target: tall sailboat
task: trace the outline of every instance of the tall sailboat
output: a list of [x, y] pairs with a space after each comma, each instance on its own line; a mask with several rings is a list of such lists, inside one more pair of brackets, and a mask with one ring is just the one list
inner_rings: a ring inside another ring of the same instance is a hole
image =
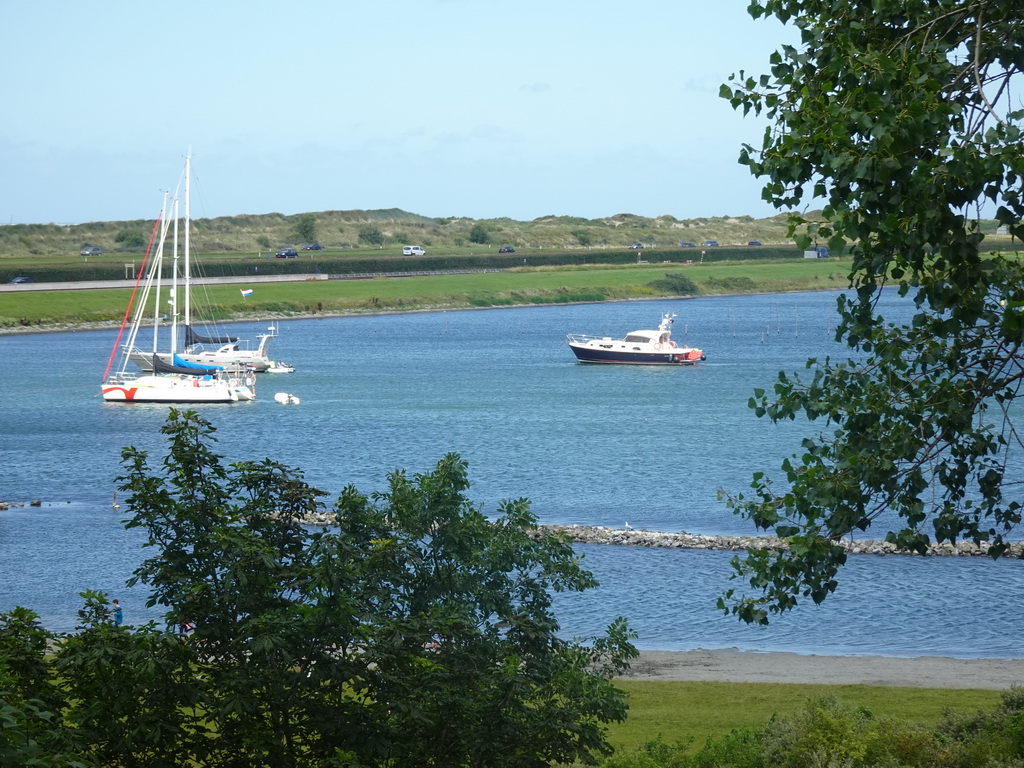
[[[185, 217], [180, 220], [178, 199], [173, 200], [173, 215], [168, 217], [168, 199], [166, 195], [148, 250], [106, 370], [101, 388], [103, 400], [114, 402], [175, 402], [192, 403], [249, 401], [255, 398], [255, 375], [244, 367], [202, 364], [185, 359], [178, 347], [180, 317], [178, 304], [180, 283], [184, 300], [184, 318], [190, 314], [190, 194], [191, 157], [187, 156], [185, 167]], [[162, 313], [164, 264], [168, 259], [171, 264], [171, 285], [168, 291], [169, 317]], [[182, 230], [184, 234], [185, 267], [179, 270], [179, 234]], [[111, 373], [119, 348], [122, 354], [118, 368]], [[156, 239], [155, 253], [151, 242]], [[133, 364], [139, 371], [129, 370]], [[121, 344], [127, 330], [127, 339]]]
[[[202, 334], [195, 329], [195, 316], [193, 304], [193, 278], [194, 264], [191, 254], [191, 221], [190, 198], [191, 170], [190, 158], [186, 158], [186, 165], [184, 181], [185, 221], [183, 251], [184, 256], [182, 321], [179, 325], [185, 335], [178, 351], [180, 359], [190, 363], [212, 366], [218, 366], [237, 371], [265, 372], [273, 363], [268, 354], [270, 341], [277, 336], [277, 326], [270, 325], [266, 333], [257, 335], [258, 342], [255, 347], [248, 341], [235, 336], [219, 335], [209, 335], [205, 328]], [[153, 371], [154, 354], [138, 352], [132, 356], [132, 362], [145, 372]], [[168, 352], [159, 352], [155, 355], [169, 365], [172, 361]]]

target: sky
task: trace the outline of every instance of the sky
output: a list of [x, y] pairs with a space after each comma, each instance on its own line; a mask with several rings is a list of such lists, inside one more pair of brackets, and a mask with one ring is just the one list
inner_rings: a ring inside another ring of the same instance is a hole
[[761, 183], [736, 162], [743, 144], [760, 145], [765, 122], [735, 111], [717, 93], [732, 72], [767, 73], [771, 52], [797, 39], [796, 31], [771, 19], [752, 20], [745, 0], [516, 0], [400, 0], [182, 1], [165, 5], [122, 0], [23, 2], [0, 0], [0, 69], [6, 118], [0, 125], [0, 224], [151, 220], [159, 212], [163, 192], [175, 188], [187, 153], [193, 155], [193, 217], [395, 208], [430, 217], [533, 219], [549, 215], [597, 218], [623, 213], [652, 217], [770, 216], [778, 212], [761, 199]]

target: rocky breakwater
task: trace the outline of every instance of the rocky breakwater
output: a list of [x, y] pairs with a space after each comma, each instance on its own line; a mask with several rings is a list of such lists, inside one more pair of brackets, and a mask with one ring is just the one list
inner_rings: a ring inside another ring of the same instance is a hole
[[[570, 542], [607, 545], [733, 551], [768, 549], [786, 549], [786, 540], [770, 536], [721, 536], [694, 534], [683, 531], [677, 533], [628, 528], [619, 529], [600, 526], [576, 525], [540, 525], [538, 530], [562, 533]], [[900, 555], [917, 555], [883, 540], [859, 540], [841, 539], [839, 543], [849, 554]], [[970, 542], [961, 541], [954, 543], [931, 543], [926, 554], [933, 556], [988, 556], [988, 544], [976, 545]], [[304, 516], [301, 521], [303, 525], [331, 527], [338, 524], [332, 511], [323, 510]], [[1024, 542], [1013, 542], [1004, 557], [1024, 557]]]
[[5, 511], [13, 508], [26, 506], [35, 507], [42, 507], [42, 501], [37, 499], [26, 503], [20, 502], [0, 501], [0, 511]]
[[[766, 549], [785, 549], [787, 545], [784, 539], [768, 536], [712, 536], [688, 533], [684, 531], [675, 533], [634, 529], [618, 529], [599, 526], [571, 525], [543, 525], [541, 529], [561, 533], [573, 542], [582, 543], [627, 546], [735, 551]], [[850, 554], [905, 555], [916, 554], [885, 541], [841, 539], [839, 543]], [[984, 556], [988, 554], [988, 544], [975, 545], [971, 542], [960, 541], [955, 543], [932, 543], [928, 549], [928, 555], [939, 556]], [[1020, 557], [1024, 551], [1024, 542], [1014, 542], [1005, 556]]]

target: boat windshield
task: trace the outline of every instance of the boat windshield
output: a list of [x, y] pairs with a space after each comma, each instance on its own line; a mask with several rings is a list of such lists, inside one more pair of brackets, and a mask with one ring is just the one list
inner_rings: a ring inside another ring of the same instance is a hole
[[629, 342], [637, 342], [641, 343], [648, 342], [651, 340], [647, 336], [635, 334], [629, 334], [625, 337], [624, 341]]

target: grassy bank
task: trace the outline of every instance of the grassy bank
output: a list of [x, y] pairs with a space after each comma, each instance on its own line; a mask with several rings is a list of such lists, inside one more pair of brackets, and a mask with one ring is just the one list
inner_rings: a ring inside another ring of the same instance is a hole
[[[555, 249], [627, 249], [634, 241], [656, 250], [678, 247], [680, 242], [718, 241], [722, 247], [746, 247], [750, 241], [796, 250], [789, 232], [786, 212], [759, 220], [747, 215], [687, 218], [666, 215], [650, 218], [623, 212], [595, 219], [550, 215], [523, 222], [504, 217], [476, 220], [461, 216], [429, 217], [397, 209], [325, 211], [288, 215], [273, 213], [204, 218], [199, 211], [192, 220], [193, 253], [210, 252], [244, 258], [288, 247], [301, 248], [313, 239], [325, 247], [321, 256], [390, 254], [399, 255], [404, 244], [424, 246], [430, 254], [496, 253], [500, 246], [511, 246], [526, 254]], [[142, 253], [155, 226], [153, 219], [69, 224], [52, 223], [0, 225], [0, 274], [10, 259], [79, 261], [79, 250], [87, 246], [101, 247], [105, 257], [119, 263]], [[982, 220], [982, 232], [993, 235], [997, 225], [995, 220]], [[817, 219], [819, 212], [807, 212], [807, 218]]]
[[[252, 284], [253, 295], [243, 300], [238, 284], [197, 287], [193, 292], [193, 304], [211, 308], [210, 314], [217, 319], [302, 316], [312, 314], [355, 314], [375, 312], [408, 311], [657, 298], [674, 294], [654, 284], [670, 275], [683, 276], [693, 283], [699, 295], [713, 295], [845, 288], [849, 262], [843, 259], [791, 259], [767, 262], [749, 261], [696, 264], [649, 264], [519, 268], [489, 273], [451, 274], [410, 277]], [[0, 294], [0, 329], [35, 328], [59, 328], [120, 321], [130, 298], [130, 287], [111, 289], [67, 291], [17, 291]]]
[[947, 709], [968, 713], [995, 706], [1000, 700], [999, 691], [903, 688], [851, 685], [832, 686], [820, 685], [659, 681], [622, 681], [616, 684], [630, 696], [630, 715], [625, 723], [611, 725], [609, 733], [610, 743], [617, 749], [634, 749], [660, 736], [667, 743], [689, 743], [692, 751], [702, 746], [708, 738], [720, 738], [736, 728], [763, 726], [774, 715], [790, 715], [801, 711], [808, 700], [823, 697], [836, 697], [853, 708], [863, 707], [877, 716], [889, 715], [911, 723], [936, 723]]
[[[203, 218], [201, 214], [191, 220], [194, 251], [245, 254], [267, 253], [286, 247], [301, 248], [312, 240], [318, 241], [328, 254], [363, 252], [401, 254], [402, 245], [418, 244], [432, 254], [495, 253], [502, 245], [528, 252], [553, 249], [624, 248], [637, 241], [655, 249], [676, 246], [682, 241], [717, 240], [723, 246], [746, 246], [751, 239], [770, 245], [794, 246], [787, 232], [786, 214], [758, 220], [746, 215], [679, 219], [669, 215], [652, 218], [623, 213], [596, 219], [547, 215], [525, 222], [503, 217], [479, 220], [457, 216], [432, 218], [396, 209], [375, 210], [326, 211], [286, 216], [275, 213]], [[6, 257], [61, 258], [77, 259], [84, 246], [100, 246], [105, 256], [124, 257], [142, 253], [155, 225], [151, 219], [73, 224], [22, 224], [0, 225], [0, 270]]]

